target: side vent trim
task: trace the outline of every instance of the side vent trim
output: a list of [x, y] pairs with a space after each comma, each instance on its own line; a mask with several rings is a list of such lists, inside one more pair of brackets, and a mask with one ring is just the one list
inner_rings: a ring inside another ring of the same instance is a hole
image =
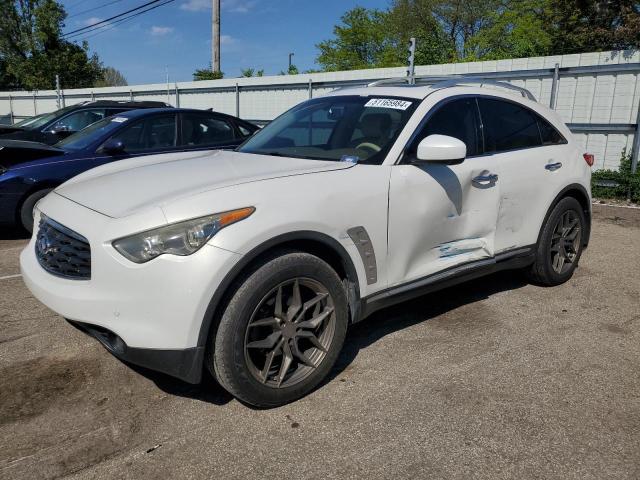
[[370, 285], [377, 282], [377, 267], [375, 253], [369, 236], [365, 228], [361, 226], [349, 228], [347, 233], [356, 246], [363, 263], [365, 269], [367, 284]]

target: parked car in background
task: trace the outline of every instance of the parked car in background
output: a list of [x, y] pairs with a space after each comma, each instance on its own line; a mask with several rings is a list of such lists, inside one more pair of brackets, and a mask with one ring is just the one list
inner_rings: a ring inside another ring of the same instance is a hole
[[130, 157], [171, 152], [184, 152], [196, 150], [229, 149], [235, 148], [259, 128], [254, 125], [234, 117], [210, 111], [168, 108], [127, 111], [101, 120], [52, 146], [34, 142], [0, 139], [0, 223], [19, 223], [30, 232], [33, 220], [32, 213], [34, 204], [57, 186], [74, 176], [96, 166]]
[[102, 100], [84, 102], [66, 107], [55, 111], [28, 118], [12, 125], [0, 125], [0, 139], [8, 139], [34, 141], [52, 145], [93, 123], [102, 119], [128, 110], [148, 108], [158, 108], [171, 107], [167, 103], [155, 101], [121, 101]]
[[[338, 90], [298, 105], [268, 124], [233, 152], [220, 151], [212, 155], [164, 155], [124, 161], [85, 172], [56, 189], [36, 206], [37, 231], [20, 257], [24, 281], [37, 299], [104, 344], [109, 351], [125, 360], [198, 383], [206, 367], [226, 390], [245, 402], [262, 407], [281, 405], [306, 395], [326, 378], [339, 356], [349, 323], [356, 323], [381, 308], [501, 269], [523, 269], [536, 284], [558, 285], [570, 279], [589, 240], [591, 212], [590, 180], [592, 160], [555, 111], [535, 101], [529, 91], [490, 80], [491, 88], [476, 85], [486, 80], [457, 78], [427, 86], [375, 86]], [[389, 358], [402, 371], [403, 351]]]

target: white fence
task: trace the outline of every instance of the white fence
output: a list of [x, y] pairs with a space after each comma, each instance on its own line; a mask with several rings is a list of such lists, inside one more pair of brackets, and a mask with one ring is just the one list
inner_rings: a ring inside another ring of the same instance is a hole
[[[635, 136], [637, 145], [634, 152], [636, 159], [640, 145], [640, 135], [634, 135], [638, 130], [640, 94], [640, 53], [635, 51], [616, 51], [609, 52], [425, 66], [416, 66], [416, 75], [441, 76], [445, 75], [470, 74], [506, 81], [528, 88], [540, 102], [555, 107], [587, 151], [596, 154], [596, 168], [617, 168], [622, 149], [632, 150]], [[134, 100], [157, 100], [167, 102], [175, 106], [195, 108], [210, 108], [254, 121], [268, 121], [294, 105], [313, 96], [318, 96], [337, 88], [392, 77], [403, 77], [406, 73], [404, 67], [280, 76], [223, 79], [214, 81], [187, 82], [87, 89], [64, 90], [59, 94], [55, 91], [19, 92], [0, 92], [0, 116], [13, 121], [36, 114], [52, 111], [60, 105], [69, 105], [94, 99]]]

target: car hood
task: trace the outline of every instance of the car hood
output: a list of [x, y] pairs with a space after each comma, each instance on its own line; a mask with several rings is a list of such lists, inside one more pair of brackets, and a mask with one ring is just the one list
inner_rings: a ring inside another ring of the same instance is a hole
[[27, 162], [44, 158], [60, 156], [66, 153], [64, 150], [41, 143], [29, 141], [0, 139], [0, 165], [7, 167], [13, 167]]
[[107, 216], [117, 218], [126, 216], [148, 208], [159, 207], [173, 200], [209, 191], [245, 183], [262, 181], [275, 178], [349, 168], [355, 164], [346, 162], [326, 161], [270, 156], [224, 151], [207, 151], [156, 155], [114, 162], [88, 171], [63, 184], [55, 190], [57, 194]]

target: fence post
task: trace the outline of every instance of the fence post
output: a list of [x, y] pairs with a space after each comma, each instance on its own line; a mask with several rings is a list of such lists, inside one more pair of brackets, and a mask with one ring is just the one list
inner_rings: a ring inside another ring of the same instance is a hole
[[550, 104], [550, 108], [555, 110], [557, 101], [557, 95], [559, 80], [559, 65], [560, 64], [556, 63], [554, 69], [552, 84], [551, 91]]
[[133, 101], [134, 99], [134, 97], [132, 89], [130, 89], [130, 101]]
[[16, 122], [14, 122], [13, 103], [13, 99], [11, 95], [9, 95], [10, 116], [10, 119], [12, 124]]
[[93, 91], [91, 91], [91, 101], [93, 102], [95, 100], [95, 96]]
[[60, 82], [60, 78], [58, 74], [57, 73], [55, 77], [56, 91], [56, 100], [57, 108], [60, 109], [61, 107], [61, 101]]
[[313, 98], [312, 81], [310, 78], [308, 81], [308, 98], [311, 99]]
[[34, 116], [38, 114], [37, 109], [36, 91], [34, 89], [33, 94], [33, 102], [34, 112]]
[[236, 117], [238, 117], [239, 119], [240, 113], [240, 90], [239, 85], [237, 82], [235, 85], [235, 89], [236, 109]]
[[636, 125], [633, 144], [632, 149], [632, 162], [631, 167], [632, 175], [636, 173], [638, 165], [638, 160], [640, 153], [640, 106], [639, 104], [636, 120]]
[[174, 82], [175, 90], [175, 107], [178, 108], [180, 107], [179, 93], [179, 89], [176, 82], [175, 84]]

